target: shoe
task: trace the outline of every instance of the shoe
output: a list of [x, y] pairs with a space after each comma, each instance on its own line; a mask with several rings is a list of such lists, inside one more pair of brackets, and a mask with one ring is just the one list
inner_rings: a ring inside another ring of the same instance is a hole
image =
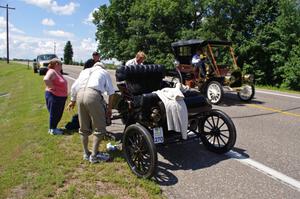
[[86, 153], [88, 154], [84, 153], [83, 156], [83, 160], [89, 161], [91, 154], [91, 152]]
[[55, 128], [56, 129], [49, 129], [48, 132], [49, 134], [54, 135], [62, 135], [63, 133], [63, 131], [59, 129]]
[[106, 153], [104, 153], [98, 152], [96, 156], [94, 156], [90, 155], [89, 159], [90, 163], [100, 163], [101, 161], [105, 162], [109, 160], [110, 160], [110, 155]]

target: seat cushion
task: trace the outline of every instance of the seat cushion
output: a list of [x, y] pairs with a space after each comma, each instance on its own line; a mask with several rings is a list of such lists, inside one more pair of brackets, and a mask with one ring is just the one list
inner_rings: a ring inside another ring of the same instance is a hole
[[199, 108], [203, 107], [210, 106], [207, 101], [206, 97], [201, 94], [200, 92], [196, 91], [189, 90], [184, 93], [183, 93], [185, 97], [184, 100], [189, 111], [189, 109]]

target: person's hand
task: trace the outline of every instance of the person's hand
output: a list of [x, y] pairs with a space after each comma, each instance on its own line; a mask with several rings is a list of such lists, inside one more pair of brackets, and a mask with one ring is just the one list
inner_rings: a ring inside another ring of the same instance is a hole
[[75, 105], [76, 102], [74, 101], [72, 101], [68, 104], [67, 109], [69, 111], [71, 110], [74, 109]]

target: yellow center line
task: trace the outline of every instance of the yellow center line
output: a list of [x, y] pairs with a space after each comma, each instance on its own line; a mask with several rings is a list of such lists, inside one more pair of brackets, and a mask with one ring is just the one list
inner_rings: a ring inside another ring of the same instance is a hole
[[277, 109], [267, 107], [259, 105], [251, 104], [247, 104], [247, 106], [248, 106], [260, 109], [274, 112], [281, 113], [287, 115], [298, 117], [300, 117], [300, 114], [293, 113], [285, 111], [284, 111]]

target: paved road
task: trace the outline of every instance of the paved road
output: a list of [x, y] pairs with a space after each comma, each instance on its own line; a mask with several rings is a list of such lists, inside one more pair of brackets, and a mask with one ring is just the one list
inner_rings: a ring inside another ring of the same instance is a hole
[[[206, 150], [201, 144], [194, 142], [190, 142], [183, 144], [174, 144], [164, 148], [159, 148], [159, 170], [158, 177], [155, 179], [162, 188], [167, 198], [219, 198], [264, 198], [268, 199], [273, 198], [300, 198], [300, 95], [262, 90], [257, 90], [254, 100], [250, 103], [241, 103], [235, 94], [226, 94], [224, 103], [214, 108], [223, 110], [232, 118], [237, 130], [237, 141], [234, 150], [224, 155], [217, 155]], [[68, 73], [67, 77], [71, 84], [73, 80], [77, 77], [82, 68], [73, 66], [64, 66], [64, 72]], [[109, 130], [116, 132], [122, 132], [123, 126], [119, 121], [115, 121]], [[114, 80], [114, 71], [110, 71]]]

